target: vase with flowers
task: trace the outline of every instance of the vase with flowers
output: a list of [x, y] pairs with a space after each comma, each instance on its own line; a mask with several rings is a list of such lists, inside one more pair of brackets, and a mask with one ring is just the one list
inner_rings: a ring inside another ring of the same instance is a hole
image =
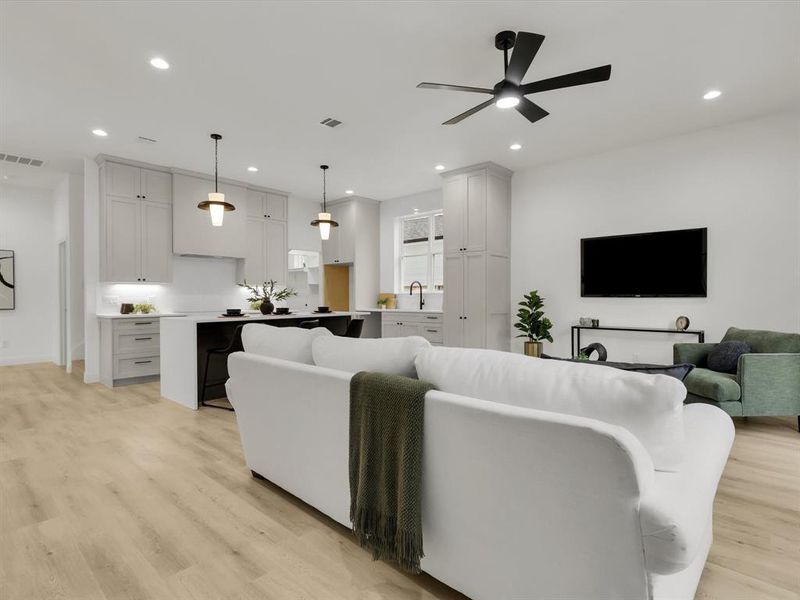
[[297, 295], [296, 291], [287, 287], [279, 287], [276, 281], [272, 280], [266, 281], [260, 286], [250, 286], [246, 280], [238, 285], [248, 290], [250, 294], [247, 299], [251, 307], [257, 308], [265, 315], [272, 314], [275, 308], [274, 302], [282, 301]]

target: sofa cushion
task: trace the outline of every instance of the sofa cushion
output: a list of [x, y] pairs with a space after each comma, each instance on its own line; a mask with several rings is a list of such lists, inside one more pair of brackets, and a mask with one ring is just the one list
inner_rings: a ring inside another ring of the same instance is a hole
[[312, 353], [312, 340], [323, 337], [328, 338], [334, 336], [329, 330], [323, 327], [308, 329], [293, 327], [278, 327], [256, 323], [249, 323], [244, 326], [242, 332], [242, 341], [245, 352], [307, 364], [314, 364]]
[[678, 379], [664, 375], [647, 375], [607, 367], [533, 358], [517, 354], [490, 350], [429, 347], [417, 355], [416, 366], [419, 377], [432, 383], [443, 391], [485, 400], [591, 418], [623, 427], [632, 433], [648, 451], [656, 469], [668, 471], [678, 470], [683, 462], [683, 402], [687, 391]]
[[360, 371], [373, 371], [401, 375], [416, 378], [415, 357], [421, 349], [429, 347], [430, 343], [424, 338], [415, 336], [392, 338], [349, 338], [332, 336], [315, 339], [312, 345], [313, 361], [318, 366], [354, 373]]
[[716, 372], [705, 368], [696, 368], [683, 380], [687, 390], [692, 394], [710, 399], [718, 402], [733, 401], [738, 401], [741, 397], [741, 389], [736, 376], [732, 374]]
[[731, 326], [727, 331], [722, 341], [731, 341], [731, 340], [747, 342], [755, 353], [800, 353], [800, 334], [796, 333], [788, 333], [760, 330], [739, 329]]
[[748, 343], [743, 341], [729, 340], [720, 342], [710, 351], [707, 357], [707, 365], [709, 370], [725, 373], [736, 373], [739, 357], [743, 354], [750, 353], [752, 349]]

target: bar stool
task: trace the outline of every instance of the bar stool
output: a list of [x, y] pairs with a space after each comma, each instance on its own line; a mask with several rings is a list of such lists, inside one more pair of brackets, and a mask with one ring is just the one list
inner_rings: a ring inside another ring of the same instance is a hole
[[316, 328], [321, 326], [319, 319], [314, 320], [310, 320], [302, 321], [298, 323], [298, 327], [306, 329], [311, 329]]
[[207, 404], [205, 400], [207, 389], [226, 384], [227, 379], [208, 381], [209, 367], [211, 356], [222, 356], [227, 360], [228, 355], [234, 352], [243, 351], [242, 334], [243, 325], [238, 325], [235, 330], [231, 342], [225, 348], [215, 348], [207, 350], [204, 374], [199, 405], [231, 411], [235, 409], [223, 406], [219, 406], [212, 404]]
[[363, 319], [351, 319], [343, 336], [343, 337], [356, 338], [360, 338], [362, 332], [364, 321]]

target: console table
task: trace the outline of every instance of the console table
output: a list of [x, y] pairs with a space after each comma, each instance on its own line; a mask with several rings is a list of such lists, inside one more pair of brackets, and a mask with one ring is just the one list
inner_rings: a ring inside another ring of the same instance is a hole
[[612, 331], [635, 332], [658, 333], [688, 335], [692, 335], [697, 336], [698, 342], [703, 343], [705, 336], [704, 330], [682, 330], [666, 328], [621, 327], [619, 326], [601, 326], [595, 327], [591, 326], [573, 325], [571, 328], [571, 354], [574, 359], [576, 356], [576, 346], [579, 351], [581, 346], [580, 342], [581, 330], [599, 330]]

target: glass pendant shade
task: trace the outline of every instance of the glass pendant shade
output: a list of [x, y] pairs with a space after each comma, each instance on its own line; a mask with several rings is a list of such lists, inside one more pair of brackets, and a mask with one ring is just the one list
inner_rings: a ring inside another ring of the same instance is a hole
[[208, 200], [200, 202], [197, 206], [199, 209], [209, 211], [211, 219], [212, 226], [218, 227], [223, 226], [224, 212], [235, 210], [235, 205], [225, 202], [225, 194], [218, 191], [218, 155], [217, 150], [218, 142], [222, 136], [218, 134], [210, 134], [215, 143], [215, 192], [208, 192]]
[[323, 191], [322, 212], [318, 213], [318, 219], [312, 220], [311, 225], [319, 228], [321, 240], [328, 240], [330, 235], [330, 229], [333, 227], [338, 227], [338, 223], [331, 218], [331, 213], [327, 212], [326, 205], [326, 172], [329, 167], [325, 165], [320, 166], [323, 172]]

